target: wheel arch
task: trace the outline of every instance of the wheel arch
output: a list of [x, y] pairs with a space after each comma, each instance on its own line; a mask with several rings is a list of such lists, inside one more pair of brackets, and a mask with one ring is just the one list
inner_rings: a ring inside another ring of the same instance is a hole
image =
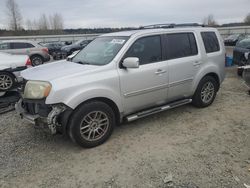
[[116, 103], [112, 100], [108, 98], [104, 97], [94, 97], [85, 101], [84, 101], [78, 105], [75, 109], [71, 111], [67, 111], [65, 115], [68, 117], [64, 119], [62, 123], [61, 121], [63, 128], [63, 132], [66, 133], [68, 131], [71, 118], [72, 114], [73, 116], [74, 111], [81, 107], [83, 105], [89, 102], [94, 101], [98, 101], [102, 102], [106, 104], [110, 107], [111, 107], [114, 112], [116, 120], [116, 124], [119, 125], [121, 122], [121, 118], [119, 109]]
[[219, 90], [220, 86], [221, 80], [218, 73], [215, 71], [211, 71], [207, 72], [201, 73], [196, 77], [195, 81], [196, 79], [196, 81], [193, 86], [193, 94], [194, 94], [198, 86], [202, 79], [208, 76], [210, 76], [214, 78], [216, 80], [217, 84], [218, 88], [217, 86], [217, 91]]
[[38, 54], [31, 54], [30, 57], [31, 61], [33, 59], [31, 58], [37, 57], [35, 56], [41, 57], [44, 62], [44, 57], [42, 55]]
[[211, 73], [207, 73], [204, 77], [203, 75], [202, 79], [207, 76], [211, 76], [212, 77], [216, 80], [217, 84], [217, 92], [219, 90], [220, 86], [220, 79], [218, 75], [219, 74], [217, 74], [214, 72], [209, 72]]
[[6, 73], [11, 74], [14, 78], [16, 81], [16, 77], [14, 73], [10, 71], [6, 70], [0, 70], [0, 73]]

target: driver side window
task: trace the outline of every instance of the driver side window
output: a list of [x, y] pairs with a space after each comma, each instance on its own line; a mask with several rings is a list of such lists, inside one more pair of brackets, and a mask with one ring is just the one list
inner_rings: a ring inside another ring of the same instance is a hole
[[141, 38], [134, 42], [134, 43], [130, 48], [125, 55], [124, 59], [128, 57], [135, 57], [139, 58], [140, 64], [141, 65], [157, 62], [162, 60], [161, 40], [160, 36], [156, 35], [158, 36], [153, 36], [145, 37]]

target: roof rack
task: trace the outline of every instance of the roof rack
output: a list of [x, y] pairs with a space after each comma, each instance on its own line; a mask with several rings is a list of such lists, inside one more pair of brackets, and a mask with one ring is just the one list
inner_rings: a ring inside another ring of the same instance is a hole
[[204, 25], [196, 23], [189, 23], [177, 24], [172, 23], [168, 24], [158, 24], [143, 26], [142, 26], [138, 29], [150, 29], [165, 28], [169, 28], [184, 27], [205, 27]]

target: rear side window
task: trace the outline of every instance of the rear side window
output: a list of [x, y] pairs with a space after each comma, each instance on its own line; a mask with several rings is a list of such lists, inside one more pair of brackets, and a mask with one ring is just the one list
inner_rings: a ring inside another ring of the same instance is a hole
[[215, 33], [216, 32], [201, 32], [201, 34], [203, 41], [205, 47], [206, 53], [210, 53], [219, 51], [220, 49], [219, 42]]
[[176, 33], [174, 34], [167, 34], [166, 37], [166, 42], [167, 58], [168, 60], [173, 59], [179, 58], [196, 55], [198, 54], [197, 46], [195, 38], [193, 33]]
[[147, 64], [160, 61], [162, 60], [161, 40], [161, 37], [157, 35], [157, 36], [144, 37], [137, 40], [130, 48], [127, 52], [125, 56], [125, 58], [128, 57], [138, 57], [140, 62], [140, 65]]
[[14, 49], [19, 49], [30, 48], [34, 47], [32, 44], [28, 43], [16, 42], [18, 43], [11, 43], [11, 48]]
[[26, 48], [33, 48], [35, 46], [31, 44], [29, 44], [31, 43], [26, 43]]

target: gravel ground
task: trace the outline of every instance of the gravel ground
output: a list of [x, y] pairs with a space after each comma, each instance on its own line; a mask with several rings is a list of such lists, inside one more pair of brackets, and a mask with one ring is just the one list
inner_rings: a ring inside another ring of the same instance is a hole
[[22, 120], [13, 112], [0, 116], [0, 187], [23, 187], [27, 188], [44, 187], [63, 187], [67, 188], [74, 187], [105, 187], [109, 188], [132, 187], [163, 187], [186, 188], [204, 188], [208, 187], [245, 188], [244, 183], [250, 185], [250, 108], [250, 98], [241, 79], [237, 78], [234, 68], [230, 68], [220, 91], [213, 105], [204, 109], [198, 109], [189, 105], [184, 106], [117, 127], [111, 137], [105, 144], [93, 149], [83, 149], [74, 144], [69, 140], [60, 135], [52, 136], [40, 129], [36, 129], [26, 122]]

